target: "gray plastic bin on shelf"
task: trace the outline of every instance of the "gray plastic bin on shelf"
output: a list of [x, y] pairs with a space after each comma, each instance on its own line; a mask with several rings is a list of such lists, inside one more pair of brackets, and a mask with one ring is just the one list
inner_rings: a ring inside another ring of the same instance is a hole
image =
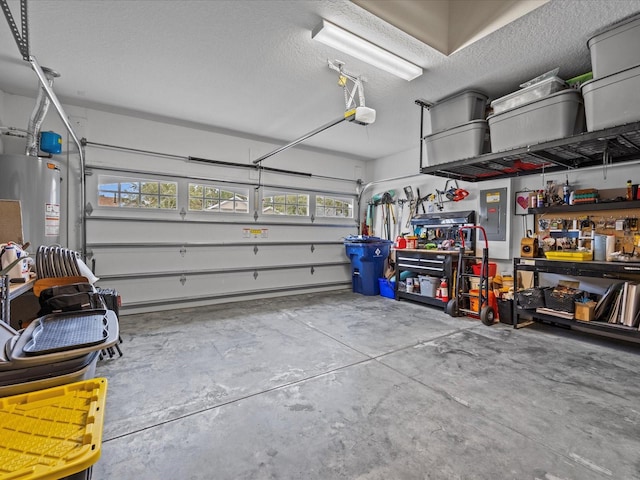
[[604, 78], [587, 82], [581, 86], [584, 101], [587, 127], [588, 131], [592, 131], [636, 121], [640, 121], [640, 65]]
[[439, 287], [441, 282], [440, 278], [428, 276], [419, 276], [420, 288], [420, 295], [435, 298]]
[[556, 76], [554, 76], [530, 86], [519, 90], [490, 102], [494, 114], [502, 113], [525, 104], [545, 97], [553, 93], [566, 89], [567, 85], [565, 81]]
[[474, 120], [485, 118], [486, 103], [488, 97], [483, 93], [477, 91], [469, 90], [445, 98], [437, 102], [428, 109], [429, 113], [431, 129], [429, 133], [434, 134], [444, 130], [464, 124]]
[[465, 124], [434, 134], [425, 136], [424, 140], [426, 148], [428, 166], [436, 165], [451, 162], [458, 160], [477, 156], [484, 153], [486, 141], [487, 124], [486, 120], [475, 120]]
[[585, 123], [583, 102], [579, 91], [567, 89], [503, 113], [488, 117], [491, 143], [491, 150], [495, 152], [571, 136], [583, 132]]
[[606, 30], [593, 36], [588, 42], [594, 79], [605, 77], [636, 66], [640, 65], [640, 15], [636, 15], [614, 25]]

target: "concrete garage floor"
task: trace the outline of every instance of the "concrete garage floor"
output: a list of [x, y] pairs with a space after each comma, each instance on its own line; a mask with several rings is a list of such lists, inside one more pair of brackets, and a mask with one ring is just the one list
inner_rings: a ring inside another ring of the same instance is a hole
[[640, 478], [640, 348], [539, 324], [515, 331], [502, 323], [489, 328], [470, 318], [453, 318], [431, 307], [342, 291], [128, 316], [121, 318], [124, 357], [99, 362], [97, 374], [109, 378], [106, 419], [101, 458], [93, 469], [93, 480], [114, 479], [506, 479], [575, 480]]

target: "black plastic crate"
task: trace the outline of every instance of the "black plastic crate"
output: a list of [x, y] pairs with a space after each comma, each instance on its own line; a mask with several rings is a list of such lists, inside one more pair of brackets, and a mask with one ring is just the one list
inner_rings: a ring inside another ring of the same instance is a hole
[[553, 288], [545, 289], [545, 300], [546, 308], [571, 313], [575, 313], [575, 302], [583, 296], [583, 291], [570, 288], [555, 287], [557, 288]]
[[517, 292], [517, 301], [520, 308], [525, 309], [534, 309], [546, 306], [545, 299], [545, 292], [549, 288], [533, 288], [522, 290]]

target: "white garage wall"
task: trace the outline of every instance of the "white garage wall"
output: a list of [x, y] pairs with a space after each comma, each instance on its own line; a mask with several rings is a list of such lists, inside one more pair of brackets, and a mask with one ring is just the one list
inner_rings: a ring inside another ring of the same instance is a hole
[[[198, 157], [210, 160], [252, 165], [251, 161], [279, 146], [239, 134], [207, 130], [195, 125], [176, 124], [91, 109], [64, 106], [78, 135], [87, 139], [86, 160], [88, 174], [86, 199], [93, 209], [86, 222], [88, 263], [95, 266], [95, 274], [101, 278], [99, 285], [119, 290], [123, 297], [123, 312], [134, 312], [246, 299], [351, 287], [350, 263], [344, 252], [343, 237], [357, 232], [357, 219], [294, 217], [261, 214], [260, 191], [254, 190], [258, 183], [271, 189], [356, 199], [357, 180], [365, 174], [365, 163], [361, 160], [305, 148], [293, 148], [266, 160], [263, 166], [306, 173], [304, 176], [263, 171], [261, 176], [254, 168], [238, 168], [194, 162], [182, 157]], [[146, 178], [165, 178], [179, 183], [178, 209], [168, 211], [99, 207], [96, 188], [101, 174]], [[76, 251], [81, 249], [79, 194], [79, 157], [55, 111], [51, 108], [42, 128], [63, 134], [64, 147], [70, 150], [57, 157], [63, 164], [66, 192], [67, 220], [61, 242]], [[243, 186], [251, 191], [249, 214], [188, 212], [186, 186], [189, 182]], [[24, 128], [35, 103], [34, 99], [4, 93], [0, 118], [4, 125]], [[4, 137], [6, 153], [23, 153], [24, 140]], [[248, 239], [246, 229], [260, 230], [260, 235], [250, 232]], [[334, 128], [353, 128], [345, 124]], [[104, 144], [127, 148], [109, 148]], [[184, 206], [186, 215], [179, 215]]]
[[[466, 182], [457, 182], [471, 194], [464, 200], [459, 202], [445, 202], [444, 211], [474, 210], [479, 211], [479, 192], [483, 190], [504, 187], [508, 188], [509, 196], [508, 233], [506, 242], [490, 242], [489, 251], [492, 261], [497, 262], [499, 271], [512, 271], [512, 258], [520, 256], [520, 239], [526, 235], [526, 229], [534, 230], [534, 215], [517, 216], [513, 214], [515, 203], [515, 193], [521, 191], [543, 189], [549, 179], [563, 185], [567, 176], [572, 189], [596, 188], [600, 190], [621, 189], [625, 188], [627, 179], [631, 179], [635, 183], [640, 183], [640, 160], [627, 163], [604, 167], [595, 167], [543, 175], [539, 174], [474, 183]], [[364, 209], [373, 194], [395, 189], [400, 198], [404, 198], [403, 187], [410, 184], [415, 192], [418, 187], [423, 196], [438, 189], [443, 191], [447, 178], [419, 174], [419, 149], [417, 148], [386, 158], [382, 158], [368, 164], [368, 176], [379, 180], [364, 193], [362, 205]], [[381, 233], [379, 212], [378, 214], [375, 234]], [[408, 212], [405, 207], [402, 225], [406, 224]], [[408, 178], [385, 181], [383, 179], [402, 177]]]
[[[437, 190], [444, 191], [447, 184], [447, 178], [420, 174], [419, 147], [390, 157], [382, 158], [370, 163], [367, 175], [378, 180], [363, 195], [363, 206], [367, 203], [373, 195], [390, 190], [394, 190], [399, 198], [405, 198], [403, 187], [411, 186], [415, 196], [419, 190], [422, 197]], [[449, 212], [472, 210], [476, 211], [476, 223], [482, 226], [483, 220], [479, 218], [480, 194], [482, 190], [505, 188], [511, 196], [511, 178], [478, 183], [462, 182], [457, 182], [458, 186], [469, 191], [469, 196], [463, 200], [458, 202], [447, 201], [443, 196], [443, 212]], [[507, 240], [503, 242], [490, 241], [489, 252], [491, 260], [507, 268], [510, 264], [510, 255], [513, 235], [510, 222], [507, 226]], [[401, 224], [403, 232], [409, 232], [407, 225], [409, 218], [409, 211], [408, 204], [404, 205]], [[374, 233], [379, 234], [383, 233], [379, 208], [376, 211], [376, 225]], [[426, 213], [438, 211], [434, 204], [426, 202], [425, 207]], [[484, 246], [484, 242], [479, 239], [476, 248], [479, 253]], [[510, 201], [508, 206], [507, 219], [511, 218], [512, 205]], [[448, 187], [455, 186], [451, 180]], [[398, 206], [395, 211], [400, 211]]]

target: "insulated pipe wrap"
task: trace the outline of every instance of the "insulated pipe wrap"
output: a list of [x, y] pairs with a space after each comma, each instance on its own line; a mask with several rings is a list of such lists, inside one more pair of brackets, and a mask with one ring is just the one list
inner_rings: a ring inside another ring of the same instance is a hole
[[[34, 109], [31, 114], [27, 129], [26, 149], [25, 153], [30, 156], [38, 156], [39, 148], [39, 135], [42, 124], [47, 113], [51, 102], [44, 88], [42, 86], [39, 90], [38, 95]], [[43, 67], [42, 69], [46, 77], [49, 88], [53, 85], [54, 78], [59, 77], [58, 73], [50, 69]]]

